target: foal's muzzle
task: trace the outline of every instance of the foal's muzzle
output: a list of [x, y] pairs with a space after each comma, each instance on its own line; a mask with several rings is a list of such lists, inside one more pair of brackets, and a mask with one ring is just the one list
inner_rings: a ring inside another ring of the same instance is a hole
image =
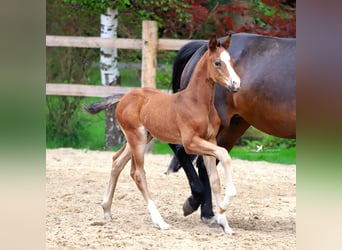
[[228, 85], [227, 86], [230, 91], [234, 93], [236, 93], [240, 88], [240, 83], [239, 83], [235, 81], [230, 81]]

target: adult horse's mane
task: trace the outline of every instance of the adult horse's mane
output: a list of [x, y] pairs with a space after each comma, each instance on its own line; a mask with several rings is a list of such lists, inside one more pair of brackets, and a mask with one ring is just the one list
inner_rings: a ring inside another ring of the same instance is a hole
[[[172, 90], [174, 93], [179, 91], [180, 86], [181, 74], [183, 70], [187, 63], [194, 54], [201, 46], [205, 45], [205, 48], [204, 53], [207, 49], [207, 46], [205, 41], [193, 41], [183, 46], [179, 51], [175, 59], [175, 62], [173, 66], [172, 77], [171, 84]], [[203, 55], [202, 53], [201, 56]]]

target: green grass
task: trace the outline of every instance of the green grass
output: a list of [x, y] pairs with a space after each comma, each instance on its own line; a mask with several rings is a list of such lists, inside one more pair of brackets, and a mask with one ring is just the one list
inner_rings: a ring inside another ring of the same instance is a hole
[[[121, 81], [121, 86], [124, 87], [141, 87], [140, 76], [137, 72], [136, 70], [125, 69], [121, 69], [120, 71]], [[157, 89], [169, 89], [169, 86], [171, 82], [171, 68], [166, 68], [159, 71], [157, 71], [156, 81], [156, 85]]]
[[[247, 146], [236, 146], [231, 150], [230, 154], [233, 158], [237, 158], [242, 160], [259, 161], [265, 161], [273, 163], [290, 164], [296, 164], [296, 147], [271, 149], [272, 148], [263, 148], [263, 151], [257, 152], [253, 149]], [[168, 144], [158, 141], [160, 140], [154, 140], [153, 153], [156, 154], [174, 154], [168, 145]]]
[[295, 147], [289, 148], [283, 148], [273, 149], [263, 148], [263, 150], [259, 152], [257, 152], [254, 150], [250, 149], [250, 147], [238, 146], [236, 146], [231, 150], [230, 155], [234, 158], [236, 158], [244, 160], [257, 161], [265, 161], [274, 163], [289, 164], [296, 164], [296, 149]]
[[173, 152], [169, 146], [168, 145], [168, 144], [155, 139], [153, 143], [153, 148], [152, 152], [155, 154], [173, 154]]

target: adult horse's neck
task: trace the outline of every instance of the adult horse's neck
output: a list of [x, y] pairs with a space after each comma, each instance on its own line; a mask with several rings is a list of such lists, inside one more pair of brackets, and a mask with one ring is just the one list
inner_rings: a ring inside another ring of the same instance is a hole
[[202, 57], [196, 66], [193, 74], [186, 89], [186, 92], [190, 94], [192, 99], [198, 104], [202, 103], [210, 106], [207, 107], [210, 108], [214, 103], [213, 104], [214, 90], [215, 82], [211, 80], [210, 75], [208, 71], [208, 52], [206, 52]]

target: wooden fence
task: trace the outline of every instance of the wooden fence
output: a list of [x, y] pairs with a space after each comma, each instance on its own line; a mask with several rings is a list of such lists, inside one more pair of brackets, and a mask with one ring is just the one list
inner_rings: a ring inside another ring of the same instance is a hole
[[[157, 50], [179, 50], [184, 45], [193, 40], [165, 39], [158, 39], [157, 24], [155, 21], [143, 21], [142, 35], [142, 39], [109, 38], [89, 37], [61, 36], [46, 35], [46, 47], [66, 47], [89, 48], [107, 48], [130, 49], [142, 50], [141, 81], [141, 87], [156, 87], [155, 78], [156, 80], [157, 54]], [[109, 96], [114, 93], [120, 93], [124, 94], [134, 88], [127, 88], [115, 86], [90, 85], [78, 84], [46, 83], [46, 95], [84, 96], [101, 97]]]

